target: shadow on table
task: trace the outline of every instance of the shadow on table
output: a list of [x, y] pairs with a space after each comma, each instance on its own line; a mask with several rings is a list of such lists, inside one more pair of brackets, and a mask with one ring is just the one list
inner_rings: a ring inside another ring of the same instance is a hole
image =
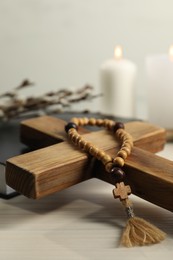
[[[115, 226], [121, 229], [125, 224], [126, 220], [126, 215], [122, 206], [119, 200], [113, 200], [112, 191], [113, 186], [96, 179], [91, 179], [91, 180], [78, 184], [72, 187], [57, 193], [38, 200], [29, 199], [21, 195], [12, 199], [7, 201], [2, 201], [5, 208], [4, 213], [1, 209], [1, 215], [6, 214], [12, 215], [17, 214], [17, 219], [9, 221], [9, 225], [16, 226], [14, 225], [19, 225], [23, 222], [27, 222], [31, 220], [38, 219], [39, 216], [54, 214], [58, 215], [65, 211], [66, 217], [71, 216], [82, 219], [88, 222], [95, 223], [103, 223], [110, 226], [115, 227]], [[172, 213], [168, 211], [143, 200], [132, 195], [130, 196], [134, 203], [134, 208], [136, 215], [145, 219], [153, 223], [171, 236], [173, 235], [173, 228]], [[85, 214], [81, 213], [85, 211]]]

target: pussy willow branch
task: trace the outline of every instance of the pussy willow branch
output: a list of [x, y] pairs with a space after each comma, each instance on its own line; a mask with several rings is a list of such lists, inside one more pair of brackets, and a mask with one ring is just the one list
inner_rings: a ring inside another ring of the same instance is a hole
[[33, 113], [36, 114], [45, 114], [63, 112], [65, 109], [70, 108], [73, 103], [78, 103], [78, 102], [91, 100], [101, 95], [94, 95], [91, 93], [93, 89], [91, 86], [87, 85], [79, 89], [72, 91], [67, 89], [63, 89], [55, 91], [48, 92], [40, 96], [35, 97], [33, 96], [22, 98], [19, 96], [21, 90], [28, 87], [35, 85], [28, 80], [24, 80], [21, 84], [10, 91], [0, 94], [0, 121], [4, 121], [28, 115]]

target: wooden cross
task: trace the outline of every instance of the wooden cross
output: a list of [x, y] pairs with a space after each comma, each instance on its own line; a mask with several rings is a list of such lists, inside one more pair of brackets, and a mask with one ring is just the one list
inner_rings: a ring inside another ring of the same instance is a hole
[[[110, 183], [114, 184], [101, 163], [96, 160], [92, 163], [92, 158], [84, 152], [80, 151], [67, 140], [67, 136], [64, 130], [65, 121], [52, 117], [45, 116], [40, 118], [30, 119], [21, 123], [21, 141], [33, 148], [42, 148], [32, 152], [11, 158], [7, 161], [6, 174], [6, 180], [7, 184], [19, 192], [30, 198], [37, 199], [61, 190], [91, 178], [95, 177]], [[173, 162], [155, 155], [154, 153], [162, 150], [165, 142], [165, 129], [151, 125], [145, 122], [127, 122], [126, 127], [127, 131], [132, 135], [135, 145], [131, 154], [127, 159], [124, 166], [128, 182], [130, 185], [133, 193], [142, 198], [173, 212]], [[95, 132], [85, 133], [84, 138], [104, 150], [112, 156], [114, 156], [120, 147], [113, 136], [105, 130]]]
[[116, 184], [114, 190], [113, 188], [113, 192], [114, 198], [120, 198], [120, 200], [124, 200], [128, 198], [128, 195], [132, 194], [131, 193], [131, 189], [129, 185], [125, 185], [124, 182], [121, 182]]

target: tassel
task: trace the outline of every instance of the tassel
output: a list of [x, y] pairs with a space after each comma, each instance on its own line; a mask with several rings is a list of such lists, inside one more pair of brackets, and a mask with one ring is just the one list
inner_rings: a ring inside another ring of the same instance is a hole
[[129, 200], [128, 195], [130, 192], [130, 188], [129, 186], [125, 186], [123, 182], [116, 184], [116, 187], [113, 191], [114, 196], [115, 198], [119, 197], [122, 203], [126, 210], [127, 215], [129, 219], [128, 220], [125, 228], [123, 232], [122, 237], [120, 242], [123, 246], [127, 247], [140, 246], [149, 245], [158, 243], [165, 239], [166, 234], [158, 228], [153, 225], [145, 220], [141, 218], [135, 216], [133, 209], [132, 202]]
[[122, 245], [127, 247], [140, 246], [149, 245], [153, 244], [158, 243], [165, 239], [165, 236], [166, 234], [158, 228], [141, 218], [137, 217], [131, 217], [127, 222], [125, 229], [122, 235], [121, 242]]
[[152, 224], [141, 218], [135, 216], [133, 210], [132, 203], [128, 198], [123, 200], [122, 199], [122, 203], [125, 207], [127, 215], [129, 219], [128, 220], [125, 228], [122, 235], [121, 242], [122, 245], [127, 247], [140, 246], [155, 244], [160, 242], [165, 239], [166, 234], [158, 228]]

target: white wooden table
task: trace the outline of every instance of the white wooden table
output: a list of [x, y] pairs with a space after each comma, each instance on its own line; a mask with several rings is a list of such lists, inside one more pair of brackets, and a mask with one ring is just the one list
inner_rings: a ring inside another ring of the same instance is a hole
[[[70, 260], [125, 259], [129, 260], [140, 259], [140, 260], [147, 259], [172, 259], [173, 253], [173, 213], [158, 207], [134, 196], [131, 196], [134, 202], [136, 215], [143, 217], [154, 223], [168, 234], [166, 240], [160, 244], [155, 245], [148, 247], [138, 247], [129, 249], [120, 247], [118, 243], [121, 232], [126, 220], [126, 216], [122, 207], [118, 200], [113, 200], [112, 191], [113, 186], [95, 179], [93, 179], [58, 193], [37, 201], [29, 199], [23, 196], [19, 196], [9, 200], [0, 199], [0, 260], [25, 260], [29, 259], [36, 260], [44, 259], [48, 260], [57, 259], [64, 260], [68, 259]], [[173, 144], [167, 144], [164, 150], [160, 154], [168, 158], [173, 160]]]

